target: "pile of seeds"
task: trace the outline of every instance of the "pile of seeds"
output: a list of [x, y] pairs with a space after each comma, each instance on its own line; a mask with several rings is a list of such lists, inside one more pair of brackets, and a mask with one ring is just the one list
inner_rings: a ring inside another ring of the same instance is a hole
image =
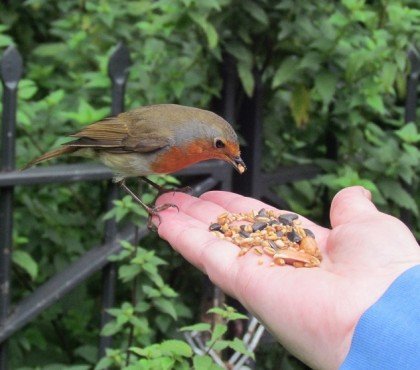
[[[210, 225], [209, 230], [215, 235], [240, 247], [239, 255], [242, 256], [252, 250], [256, 254], [261, 256], [265, 254], [269, 256], [273, 259], [271, 265], [291, 265], [295, 267], [318, 267], [322, 258], [320, 251], [315, 240], [315, 236], [311, 230], [303, 228], [296, 214], [290, 213], [278, 215], [272, 210], [261, 209], [259, 212], [253, 211], [242, 213], [224, 213], [218, 216], [217, 222]], [[262, 264], [262, 259], [257, 263]]]

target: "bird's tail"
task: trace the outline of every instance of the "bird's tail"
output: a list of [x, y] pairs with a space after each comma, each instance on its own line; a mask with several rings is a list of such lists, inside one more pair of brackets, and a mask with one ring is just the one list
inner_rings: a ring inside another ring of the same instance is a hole
[[22, 168], [21, 167], [21, 171], [25, 170], [30, 167], [43, 161], [49, 160], [49, 159], [53, 158], [58, 157], [64, 154], [69, 154], [74, 152], [81, 148], [77, 147], [67, 146], [63, 146], [63, 147], [52, 150], [48, 152], [33, 160], [27, 164]]

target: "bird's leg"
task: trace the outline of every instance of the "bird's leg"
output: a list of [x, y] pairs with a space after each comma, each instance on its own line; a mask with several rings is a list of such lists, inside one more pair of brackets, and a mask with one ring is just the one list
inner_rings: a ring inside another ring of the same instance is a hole
[[179, 212], [179, 209], [177, 205], [169, 203], [166, 203], [159, 206], [155, 206], [151, 207], [146, 204], [130, 189], [129, 189], [125, 183], [124, 179], [118, 182], [118, 183], [122, 189], [126, 192], [137, 202], [145, 209], [149, 216], [147, 225], [149, 229], [153, 229], [155, 228], [152, 222], [152, 220], [153, 216], [157, 216], [157, 217], [159, 221], [159, 226], [161, 222], [161, 218], [158, 213], [162, 211], [172, 207], [177, 209]]
[[157, 184], [146, 177], [144, 176], [138, 177], [145, 182], [150, 185], [158, 191], [158, 197], [163, 194], [170, 192], [183, 192], [188, 194], [192, 192], [192, 188], [188, 186], [180, 188], [165, 188]]

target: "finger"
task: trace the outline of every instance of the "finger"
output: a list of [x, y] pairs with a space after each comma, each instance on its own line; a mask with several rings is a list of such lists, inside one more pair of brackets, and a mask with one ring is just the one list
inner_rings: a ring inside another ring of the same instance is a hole
[[161, 223], [158, 229], [159, 235], [170, 243], [174, 249], [180, 253], [187, 260], [209, 276], [211, 280], [229, 294], [234, 296], [233, 281], [232, 277], [236, 275], [238, 252], [238, 248], [234, 245], [226, 241], [220, 240], [207, 230], [206, 225], [181, 211], [177, 213], [172, 210], [167, 210], [160, 213]]
[[216, 217], [227, 210], [219, 205], [212, 202], [203, 200], [199, 198], [183, 193], [166, 193], [161, 196], [157, 199], [156, 204], [159, 205], [166, 203], [172, 203], [178, 206], [180, 211], [197, 219], [204, 223], [207, 227], [218, 218]]
[[[285, 211], [280, 211], [274, 207], [253, 198], [243, 196], [233, 193], [221, 191], [211, 191], [204, 194], [199, 198], [219, 205], [223, 208], [231, 212], [246, 212], [252, 210], [259, 210], [262, 208], [275, 211], [280, 213]], [[321, 250], [323, 250], [330, 230], [318, 225], [306, 218], [299, 215], [299, 218], [304, 228], [307, 228], [314, 232], [317, 241]]]
[[332, 228], [351, 222], [369, 218], [378, 212], [371, 200], [371, 195], [369, 191], [360, 186], [354, 186], [343, 189], [336, 194], [331, 204], [330, 217]]

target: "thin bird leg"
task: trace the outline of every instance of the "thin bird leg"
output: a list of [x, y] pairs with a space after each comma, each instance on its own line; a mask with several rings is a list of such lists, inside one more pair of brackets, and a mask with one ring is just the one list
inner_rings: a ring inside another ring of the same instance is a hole
[[191, 187], [188, 186], [180, 188], [175, 188], [177, 187], [171, 188], [165, 188], [157, 184], [146, 177], [142, 176], [138, 178], [142, 180], [145, 182], [150, 185], [154, 188], [158, 190], [158, 197], [163, 194], [170, 192], [176, 192], [191, 193], [192, 191]]
[[[159, 214], [158, 213], [162, 211], [172, 207], [177, 209], [179, 212], [179, 209], [177, 205], [169, 203], [166, 203], [159, 206], [155, 206], [151, 207], [147, 205], [143, 202], [141, 200], [133, 191], [126, 186], [125, 181], [124, 179], [117, 183], [120, 185], [122, 189], [128, 193], [131, 197], [143, 207], [149, 215], [147, 225], [149, 229], [157, 229], [161, 222], [161, 218]], [[153, 216], [155, 216], [158, 218], [159, 222], [158, 226], [156, 228], [152, 222]]]

